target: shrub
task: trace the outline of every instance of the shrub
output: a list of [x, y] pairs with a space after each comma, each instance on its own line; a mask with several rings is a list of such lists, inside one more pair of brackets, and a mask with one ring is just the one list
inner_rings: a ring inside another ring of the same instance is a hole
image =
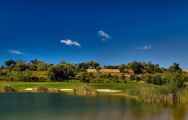
[[13, 81], [13, 78], [7, 75], [5, 76], [0, 76], [0, 81]]
[[169, 74], [166, 78], [168, 82], [167, 87], [169, 90], [170, 91], [176, 91], [177, 90], [185, 87], [184, 83], [186, 80], [186, 79], [182, 74], [177, 72], [178, 73], [173, 73]]
[[143, 76], [142, 77], [142, 78], [145, 82], [158, 85], [162, 85], [166, 83], [166, 81], [164, 77], [163, 79], [161, 75], [155, 75], [147, 74]]
[[18, 74], [14, 76], [14, 81], [21, 81], [26, 82], [28, 78], [26, 75], [20, 74]]
[[96, 80], [94, 80], [95, 76], [94, 77], [93, 73], [82, 72], [80, 73], [76, 76], [77, 81], [78, 80], [79, 80], [84, 83], [88, 83]]
[[139, 75], [130, 75], [129, 81], [130, 79], [130, 81], [137, 80], [135, 81], [140, 81], [141, 79]]
[[36, 73], [36, 75], [29, 71], [30, 72], [27, 71], [25, 72], [13, 72], [12, 71], [11, 76], [13, 76], [13, 77], [12, 81], [16, 81], [31, 82], [42, 82], [47, 81], [47, 77], [46, 77], [43, 75], [37, 75]]
[[7, 71], [3, 70], [0, 69], [0, 76], [4, 76], [7, 75]]

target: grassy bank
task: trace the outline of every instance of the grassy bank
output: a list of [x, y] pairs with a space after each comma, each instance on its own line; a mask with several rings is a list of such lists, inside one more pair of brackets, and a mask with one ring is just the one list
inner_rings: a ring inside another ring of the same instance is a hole
[[[125, 96], [129, 98], [143, 102], [154, 103], [168, 103], [172, 104], [174, 103], [173, 98], [174, 100], [173, 94], [169, 93], [169, 92], [165, 85], [160, 86], [146, 83], [144, 82], [130, 82], [122, 84], [123, 83], [90, 83], [70, 82], [0, 82], [0, 91], [3, 92], [5, 88], [9, 91], [15, 90], [17, 92], [34, 92], [32, 91], [28, 91], [25, 89], [31, 88], [40, 89], [37, 92], [45, 91], [50, 92], [61, 92], [58, 90], [63, 89], [73, 89], [75, 94], [80, 95], [96, 95], [96, 89], [101, 89], [122, 90], [121, 92], [115, 93], [99, 93], [97, 94], [106, 95]], [[188, 89], [187, 87], [183, 89], [178, 89], [176, 92], [176, 99], [177, 103], [188, 103]]]
[[30, 88], [34, 88], [39, 86], [43, 86], [49, 88], [66, 89], [73, 89], [83, 85], [87, 85], [92, 87], [96, 89], [108, 89], [121, 90], [126, 91], [130, 89], [137, 88], [143, 88], [148, 86], [147, 84], [143, 83], [132, 82], [124, 84], [120, 83], [86, 83], [72, 82], [74, 83], [70, 82], [0, 82], [0, 90], [2, 90], [4, 86], [10, 86], [16, 89], [18, 93], [19, 92], [26, 92], [25, 89]]

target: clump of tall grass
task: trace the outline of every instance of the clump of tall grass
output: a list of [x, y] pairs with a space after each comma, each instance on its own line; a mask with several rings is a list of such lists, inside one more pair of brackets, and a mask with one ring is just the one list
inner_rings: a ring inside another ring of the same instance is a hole
[[48, 88], [44, 86], [39, 86], [35, 88], [35, 91], [38, 92], [44, 92], [42, 93], [48, 92]]
[[2, 90], [2, 92], [8, 92], [9, 93], [16, 92], [16, 89], [10, 86], [4, 86]]
[[177, 93], [178, 97], [177, 102], [182, 103], [188, 103], [188, 89], [186, 88], [184, 89], [178, 90]]
[[88, 96], [96, 95], [96, 89], [95, 89], [90, 86], [83, 84], [85, 85], [82, 85], [74, 89], [74, 93], [77, 95], [90, 95]]
[[188, 102], [188, 97], [186, 97], [188, 94], [188, 90], [186, 90], [185, 85], [186, 78], [180, 73], [176, 72], [173, 72], [163, 77], [156, 75], [158, 76], [150, 75], [146, 75], [143, 77], [145, 81], [151, 84], [157, 84], [155, 85], [149, 86], [142, 88], [133, 88], [128, 92], [130, 97], [132, 98], [136, 98], [137, 100], [152, 103], [168, 103], [173, 104], [179, 102]]
[[168, 88], [163, 86], [164, 87], [152, 87], [138, 88], [132, 89], [128, 91], [128, 96], [133, 99], [135, 99], [142, 102], [153, 103], [166, 103], [170, 104], [179, 103], [188, 103], [188, 90], [187, 88], [183, 88], [175, 91], [175, 93], [170, 91], [169, 90]]
[[128, 93], [131, 98], [135, 98], [140, 101], [151, 103], [167, 103], [168, 101], [168, 94], [167, 89], [166, 89], [163, 87], [147, 87], [143, 88], [137, 88], [129, 90]]

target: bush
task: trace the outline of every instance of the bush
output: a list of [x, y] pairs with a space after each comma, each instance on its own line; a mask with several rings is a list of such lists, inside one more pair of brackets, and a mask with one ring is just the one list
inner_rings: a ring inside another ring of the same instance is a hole
[[80, 82], [86, 83], [90, 83], [90, 82], [95, 81], [94, 78], [95, 80], [95, 76], [92, 74], [94, 73], [82, 72], [80, 73], [76, 76], [77, 81], [78, 80], [80, 80]]
[[42, 78], [44, 77], [39, 78], [41, 77], [31, 76], [27, 76], [26, 78], [25, 76], [24, 82], [43, 82], [47, 81], [47, 78]]
[[28, 78], [26, 75], [20, 74], [18, 74], [14, 76], [14, 81], [21, 81], [26, 82]]
[[0, 69], [0, 76], [4, 76], [7, 75], [7, 71], [4, 70], [4, 71]]
[[3, 88], [3, 92], [16, 92], [16, 90], [12, 87], [8, 86], [4, 86]]
[[140, 81], [141, 79], [139, 75], [130, 75], [129, 81], [130, 79], [130, 81], [137, 80], [135, 81]]
[[167, 87], [169, 90], [170, 91], [176, 91], [177, 90], [185, 87], [185, 84], [184, 83], [186, 82], [186, 78], [180, 73], [171, 73], [171, 74], [166, 77], [166, 78], [168, 82]]
[[0, 76], [0, 81], [13, 81], [13, 78], [7, 75], [5, 76]]
[[[11, 81], [15, 81], [30, 82], [42, 82], [47, 81], [47, 77], [46, 77], [43, 75], [44, 76], [40, 75], [34, 75], [33, 72], [28, 71], [30, 72], [27, 71], [25, 72], [12, 72], [10, 76], [12, 76], [12, 77]], [[11, 80], [7, 79], [8, 80], [10, 81]]]
[[161, 75], [155, 75], [147, 74], [143, 76], [142, 77], [142, 78], [145, 82], [158, 85], [163, 85], [167, 82], [166, 81], [164, 77], [163, 79]]

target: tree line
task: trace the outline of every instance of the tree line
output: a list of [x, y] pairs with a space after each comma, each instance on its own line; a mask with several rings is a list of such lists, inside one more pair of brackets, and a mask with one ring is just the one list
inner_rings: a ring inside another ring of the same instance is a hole
[[[27, 62], [23, 60], [18, 60], [16, 61], [11, 59], [6, 61], [5, 60], [4, 65], [3, 64], [0, 68], [0, 80], [19, 81], [63, 81], [77, 79], [83, 82], [93, 82], [97, 81], [98, 82], [100, 81], [105, 82], [103, 81], [111, 82], [115, 81], [116, 82], [126, 82], [124, 72], [127, 70], [132, 70], [134, 74], [128, 79], [138, 80], [143, 78], [137, 76], [142, 75], [146, 79], [150, 78], [146, 75], [149, 74], [162, 73], [175, 72], [182, 72], [182, 70], [179, 65], [180, 64], [174, 63], [168, 68], [159, 67], [161, 66], [158, 64], [154, 64], [150, 62], [139, 62], [135, 61], [127, 64], [115, 65], [107, 65], [103, 66], [99, 64], [100, 63], [94, 61], [84, 62], [76, 64], [63, 61], [58, 64], [50, 64], [46, 63], [43, 61], [35, 59], [30, 61], [31, 62]], [[95, 69], [98, 71], [101, 69], [118, 69], [121, 73], [118, 75], [106, 74], [108, 75], [99, 72], [95, 74], [93, 73], [87, 73], [87, 69], [91, 68], [89, 69]], [[151, 78], [150, 80], [146, 80], [151, 83]]]

